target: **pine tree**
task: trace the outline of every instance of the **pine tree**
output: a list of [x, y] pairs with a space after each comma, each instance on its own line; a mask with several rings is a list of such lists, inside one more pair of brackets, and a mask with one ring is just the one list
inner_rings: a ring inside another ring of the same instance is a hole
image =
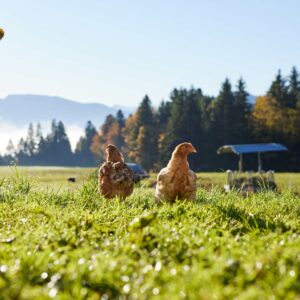
[[9, 139], [8, 146], [7, 144], [6, 151], [7, 155], [12, 156], [10, 157], [15, 157], [16, 153], [16, 150], [14, 145], [11, 139]]
[[162, 132], [164, 131], [167, 125], [168, 120], [171, 114], [171, 102], [167, 101], [168, 102], [162, 101], [158, 109], [158, 123], [159, 131]]
[[26, 143], [24, 139], [22, 138], [21, 138], [18, 144], [16, 151], [16, 158], [18, 162], [19, 165], [27, 165], [29, 160], [29, 156], [26, 152]]
[[274, 99], [279, 106], [283, 106], [288, 107], [289, 105], [289, 100], [288, 87], [286, 86], [286, 82], [282, 76], [281, 73], [281, 71], [279, 70], [274, 81], [273, 81], [269, 90], [267, 94], [270, 97]]
[[[191, 142], [197, 149], [201, 148], [201, 141], [203, 137], [202, 113], [200, 106], [200, 102], [203, 95], [200, 89], [196, 90], [192, 88], [190, 90], [182, 89], [180, 90], [174, 89], [171, 95], [171, 108], [165, 132], [161, 139], [160, 148], [160, 160], [162, 165], [165, 165], [169, 159], [172, 152], [177, 144], [184, 142]], [[199, 157], [191, 157], [192, 164], [199, 160]]]
[[116, 119], [119, 124], [119, 125], [121, 129], [124, 128], [126, 121], [126, 120], [122, 111], [123, 110], [118, 110], [116, 115]]
[[222, 145], [234, 142], [236, 134], [235, 126], [235, 122], [236, 112], [234, 108], [235, 104], [235, 100], [234, 96], [229, 79], [226, 78], [222, 85], [221, 90], [218, 97], [213, 101], [212, 106], [212, 129], [211, 136], [214, 137], [215, 142], [211, 142], [214, 144], [214, 147], [218, 147]]
[[68, 137], [65, 130], [64, 124], [60, 120], [58, 123], [53, 119], [51, 126], [51, 133], [46, 137], [43, 148], [44, 150], [42, 157], [43, 157], [43, 164], [50, 165], [54, 165], [67, 166], [73, 164], [73, 155]]
[[237, 89], [234, 94], [234, 98], [235, 100], [234, 104], [235, 118], [235, 143], [239, 143], [241, 144], [247, 142], [249, 142], [250, 138], [249, 125], [249, 117], [251, 109], [247, 99], [248, 95], [247, 91], [246, 90], [246, 85], [243, 79], [241, 77], [238, 81], [236, 88], [238, 88]]
[[37, 153], [39, 152], [39, 148], [41, 143], [43, 139], [42, 128], [40, 123], [38, 122], [36, 127], [35, 136], [35, 152]]
[[151, 105], [151, 101], [147, 94], [146, 94], [137, 110], [137, 124], [138, 126], [147, 125], [152, 125], [154, 120], [153, 109]]
[[295, 66], [294, 68], [293, 66], [289, 80], [289, 99], [290, 97], [289, 105], [291, 108], [295, 108], [296, 107], [298, 102], [300, 102], [300, 87], [299, 74]]
[[25, 145], [26, 151], [26, 152], [29, 156], [33, 156], [34, 155], [36, 146], [35, 141], [35, 135], [33, 125], [34, 124], [30, 123], [28, 129], [28, 131]]
[[93, 141], [94, 136], [98, 133], [97, 132], [94, 126], [91, 121], [88, 121], [86, 126], [85, 128], [85, 132], [84, 136], [82, 136], [76, 146], [75, 155], [76, 163], [81, 166], [91, 166], [95, 165], [95, 158], [93, 154], [90, 149]]

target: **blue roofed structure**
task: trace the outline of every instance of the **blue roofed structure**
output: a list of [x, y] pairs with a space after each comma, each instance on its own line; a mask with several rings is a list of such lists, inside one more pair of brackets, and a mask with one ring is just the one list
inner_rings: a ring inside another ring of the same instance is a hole
[[240, 154], [266, 152], [283, 151], [287, 151], [288, 149], [284, 146], [282, 144], [274, 143], [269, 143], [265, 144], [245, 144], [229, 145], [225, 145], [219, 148], [217, 151], [218, 154], [229, 153], [233, 153], [238, 155]]
[[222, 154], [231, 153], [236, 154], [240, 156], [239, 165], [239, 171], [242, 172], [243, 170], [243, 154], [258, 153], [258, 171], [262, 171], [262, 168], [261, 153], [265, 152], [269, 152], [286, 151], [288, 150], [284, 145], [276, 143], [269, 143], [265, 144], [247, 144], [227, 145], [221, 146], [217, 151], [218, 154]]

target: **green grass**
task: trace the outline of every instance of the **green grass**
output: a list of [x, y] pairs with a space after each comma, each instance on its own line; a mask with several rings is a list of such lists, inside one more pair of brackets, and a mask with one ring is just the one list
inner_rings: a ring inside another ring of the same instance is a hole
[[[117, 199], [108, 201], [99, 196], [95, 179], [89, 177], [91, 170], [69, 169], [54, 170], [46, 169], [47, 180], [43, 181], [43, 169], [23, 169], [24, 173], [12, 171], [13, 178], [7, 174], [0, 179], [0, 299], [202, 299], [300, 299], [300, 197], [288, 189], [284, 182], [291, 176], [296, 183], [300, 175], [280, 174], [283, 185], [280, 193], [266, 192], [242, 198], [236, 191], [225, 195], [218, 186], [199, 188], [196, 202], [179, 202], [173, 205], [154, 205], [153, 188], [147, 188], [147, 180], [134, 190], [134, 194], [123, 202]], [[69, 188], [65, 177], [78, 177], [78, 186]], [[213, 174], [199, 174], [213, 180], [220, 180]], [[51, 189], [51, 184], [61, 185], [61, 190]]]
[[[59, 192], [69, 190], [75, 190], [79, 188], [90, 175], [92, 173], [96, 171], [96, 169], [89, 168], [55, 167], [0, 167], [0, 180], [4, 178], [13, 177], [27, 177], [30, 181], [34, 183], [34, 187], [45, 190], [51, 190], [55, 192]], [[68, 182], [68, 178], [73, 177], [76, 179], [76, 183]]]

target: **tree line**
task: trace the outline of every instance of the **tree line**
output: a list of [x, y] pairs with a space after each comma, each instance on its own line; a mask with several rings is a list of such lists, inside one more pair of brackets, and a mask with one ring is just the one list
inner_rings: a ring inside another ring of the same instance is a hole
[[[62, 122], [52, 121], [51, 131], [47, 136], [43, 137], [40, 124], [34, 129], [32, 124], [29, 125], [28, 132], [26, 139], [21, 139], [16, 148], [10, 141], [7, 149], [7, 154], [0, 158], [0, 163], [7, 164], [13, 161], [21, 165], [95, 166], [105, 158], [105, 146], [110, 143], [114, 144], [124, 153], [126, 160], [140, 163], [146, 170], [157, 170], [167, 163], [175, 146], [184, 141], [190, 141], [198, 150], [198, 154], [190, 156], [190, 161], [194, 170], [199, 171], [234, 169], [237, 165], [237, 157], [230, 155], [217, 156], [216, 151], [221, 145], [228, 144], [261, 143], [275, 142], [282, 143], [290, 150], [286, 153], [272, 153], [264, 155], [264, 169], [295, 171], [300, 171], [300, 84], [298, 70], [294, 67], [286, 78], [278, 71], [266, 94], [257, 98], [255, 104], [249, 104], [245, 80], [241, 78], [233, 87], [228, 78], [223, 82], [217, 98], [205, 95], [200, 88], [175, 88], [170, 94], [169, 99], [161, 102], [158, 108], [154, 108], [148, 96], [144, 97], [136, 111], [126, 119], [120, 109], [115, 116], [109, 114], [98, 131], [90, 121], [86, 125], [84, 134], [77, 143], [75, 151], [72, 152], [69, 140]], [[256, 157], [249, 155], [245, 162], [248, 169], [256, 169]]]

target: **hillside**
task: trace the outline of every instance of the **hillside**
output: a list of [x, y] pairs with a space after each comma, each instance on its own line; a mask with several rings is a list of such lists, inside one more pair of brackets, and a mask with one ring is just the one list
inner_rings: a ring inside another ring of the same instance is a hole
[[[62, 120], [65, 124], [76, 124], [83, 127], [87, 120], [91, 120], [95, 125], [100, 125], [108, 114], [115, 114], [120, 106], [114, 106], [110, 107], [99, 103], [82, 103], [54, 96], [54, 97], [42, 95], [10, 95], [5, 98], [0, 100], [0, 121], [13, 124], [17, 126], [22, 126], [26, 125], [30, 122], [46, 122], [50, 121], [54, 118], [58, 120]], [[132, 112], [132, 108], [123, 107], [123, 112], [126, 116]]]

